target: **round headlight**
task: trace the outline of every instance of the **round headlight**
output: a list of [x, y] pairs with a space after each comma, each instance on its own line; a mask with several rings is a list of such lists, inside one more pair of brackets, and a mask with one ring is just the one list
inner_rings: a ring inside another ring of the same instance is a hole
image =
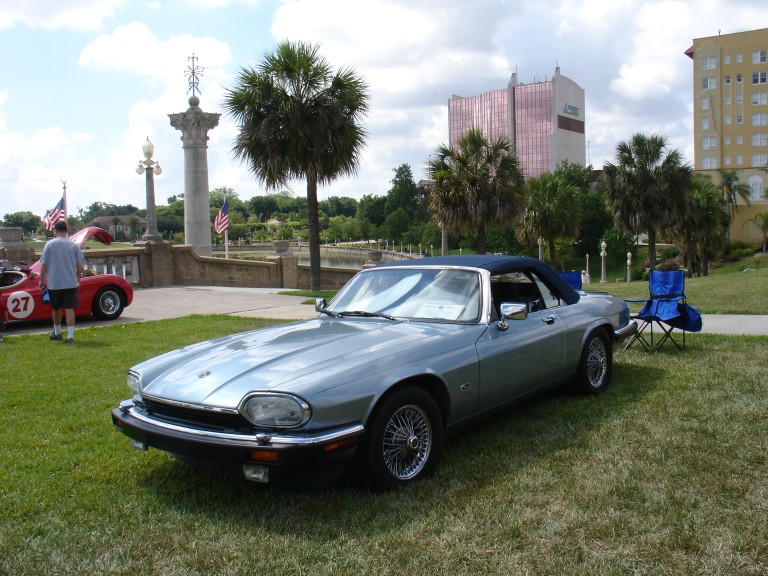
[[288, 395], [265, 395], [254, 395], [246, 399], [241, 408], [242, 415], [256, 426], [273, 427], [295, 427], [305, 424], [309, 419], [311, 412], [307, 404], [298, 398]]
[[141, 377], [138, 373], [130, 371], [127, 376], [127, 383], [130, 390], [133, 396], [139, 396], [141, 393]]

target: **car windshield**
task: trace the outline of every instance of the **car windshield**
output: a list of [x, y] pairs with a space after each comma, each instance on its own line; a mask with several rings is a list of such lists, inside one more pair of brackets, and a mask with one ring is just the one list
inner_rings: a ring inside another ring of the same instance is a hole
[[477, 271], [460, 269], [415, 268], [396, 267], [367, 270], [357, 275], [343, 288], [326, 309], [337, 315], [377, 315], [393, 317], [397, 319], [475, 322], [479, 319], [481, 303], [480, 276]]

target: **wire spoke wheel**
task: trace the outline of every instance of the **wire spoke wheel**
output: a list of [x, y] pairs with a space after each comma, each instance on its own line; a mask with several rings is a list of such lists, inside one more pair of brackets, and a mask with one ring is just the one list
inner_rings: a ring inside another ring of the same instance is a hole
[[604, 330], [596, 330], [589, 335], [583, 349], [574, 384], [581, 393], [592, 395], [600, 394], [609, 386], [612, 374], [613, 356], [609, 337]]
[[433, 438], [432, 428], [429, 417], [418, 405], [408, 405], [402, 407], [394, 413], [386, 424], [382, 440], [383, 457], [385, 466], [393, 476], [400, 480], [408, 480], [419, 474], [427, 463], [432, 448]]
[[603, 340], [599, 338], [593, 338], [589, 344], [587, 355], [587, 375], [589, 382], [593, 387], [598, 388], [603, 384], [607, 371], [608, 362], [607, 358], [608, 354]]

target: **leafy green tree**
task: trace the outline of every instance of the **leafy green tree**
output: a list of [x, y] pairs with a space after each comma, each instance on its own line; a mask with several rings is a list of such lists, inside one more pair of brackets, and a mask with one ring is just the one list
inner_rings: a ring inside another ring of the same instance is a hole
[[636, 132], [629, 141], [618, 142], [616, 149], [616, 163], [606, 163], [604, 170], [607, 180], [608, 207], [613, 214], [616, 225], [633, 234], [645, 231], [648, 235], [648, 248], [650, 267], [654, 268], [656, 264], [656, 231], [673, 227], [686, 209], [686, 193], [692, 177], [692, 168], [684, 162], [679, 151], [668, 147], [666, 138], [660, 135], [646, 135]]
[[270, 219], [279, 210], [279, 203], [276, 195], [264, 195], [262, 196], [255, 196], [248, 201], [252, 213], [257, 217], [260, 222], [265, 222]]
[[553, 268], [558, 269], [555, 240], [567, 238], [575, 239], [578, 231], [580, 216], [579, 189], [565, 179], [546, 171], [539, 176], [528, 181], [528, 198], [518, 226], [518, 235], [522, 241], [535, 244], [541, 236], [546, 243], [549, 251], [549, 261]]
[[319, 209], [327, 214], [329, 217], [338, 216], [354, 217], [357, 211], [358, 203], [356, 199], [349, 197], [344, 197], [332, 196], [319, 202]]
[[412, 213], [416, 206], [419, 193], [418, 186], [414, 180], [410, 166], [405, 163], [394, 169], [395, 175], [391, 182], [392, 186], [388, 192], [386, 197], [385, 210], [387, 216], [402, 207], [406, 212]]
[[500, 139], [490, 142], [479, 129], [470, 129], [459, 140], [455, 149], [442, 144], [429, 163], [429, 169], [436, 184], [430, 195], [430, 211], [446, 231], [457, 232], [470, 229], [477, 232], [477, 253], [487, 253], [486, 235], [487, 227], [494, 223], [510, 225], [519, 214], [523, 207], [526, 193], [525, 182], [518, 158], [512, 150], [508, 141]]
[[408, 231], [411, 222], [409, 213], [404, 208], [400, 207], [386, 216], [384, 227], [386, 236], [391, 240], [401, 242], [404, 240], [403, 235]]
[[21, 211], [4, 215], [4, 222], [5, 226], [12, 227], [21, 227], [25, 233], [33, 234], [42, 224], [42, 219], [30, 211]]
[[374, 196], [369, 194], [363, 196], [358, 203], [358, 209], [356, 215], [361, 222], [366, 222], [374, 226], [383, 226], [386, 216], [385, 208], [386, 202], [386, 196]]
[[306, 180], [307, 214], [310, 254], [311, 290], [320, 290], [320, 232], [317, 187], [341, 176], [354, 174], [357, 170], [366, 134], [360, 122], [367, 111], [369, 98], [365, 81], [350, 69], [343, 69], [334, 73], [325, 59], [320, 56], [318, 46], [300, 42], [295, 44], [287, 41], [279, 44], [273, 53], [266, 55], [257, 68], [243, 69], [239, 73], [236, 87], [226, 93], [224, 107], [240, 127], [233, 149], [235, 157], [247, 163], [256, 178], [270, 188], [285, 186], [293, 179], [302, 178]]

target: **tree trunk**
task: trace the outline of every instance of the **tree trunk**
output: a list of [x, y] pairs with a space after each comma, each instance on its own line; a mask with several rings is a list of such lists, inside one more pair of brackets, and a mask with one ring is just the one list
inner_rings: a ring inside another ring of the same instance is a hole
[[321, 290], [320, 236], [319, 221], [319, 211], [317, 195], [317, 178], [315, 174], [307, 174], [307, 201], [308, 233], [310, 264], [310, 289], [312, 292]]
[[707, 275], [708, 277], [709, 259], [709, 253], [705, 250], [706, 251], [702, 251], [701, 255], [702, 275], [706, 277]]
[[446, 225], [441, 225], [441, 255], [446, 256], [449, 252], [449, 248], [448, 231]]
[[655, 228], [649, 227], [647, 231], [648, 237], [648, 256], [650, 268], [651, 270], [655, 269], [656, 265], [656, 233]]
[[477, 232], [477, 254], [487, 254], [486, 229], [484, 224], [479, 224]]
[[550, 261], [552, 268], [559, 272], [558, 267], [559, 265], [557, 260], [556, 251], [556, 247], [554, 238], [548, 240], [548, 246]]

